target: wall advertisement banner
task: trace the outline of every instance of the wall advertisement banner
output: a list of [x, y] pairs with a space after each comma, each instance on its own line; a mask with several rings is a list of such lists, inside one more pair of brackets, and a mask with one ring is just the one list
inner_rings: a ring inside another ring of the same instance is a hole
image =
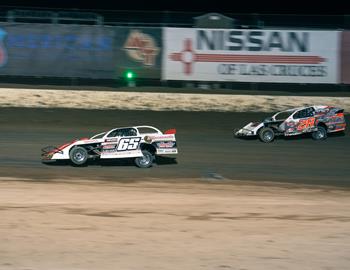
[[0, 23], [0, 75], [26, 76], [69, 77], [101, 79], [119, 79], [123, 76], [123, 72], [128, 69], [132, 69], [136, 74], [138, 78], [160, 78], [161, 57], [160, 53], [161, 43], [161, 28], [154, 29], [146, 28], [136, 28], [103, 26], [48, 24]]
[[132, 71], [137, 78], [145, 78], [160, 79], [161, 69], [161, 60], [162, 32], [161, 28], [149, 28], [143, 27], [139, 28], [129, 27], [120, 27], [116, 29], [117, 33], [116, 46], [117, 47], [116, 54], [116, 58], [118, 59], [117, 74], [118, 76], [123, 77], [127, 71]]
[[340, 79], [339, 72], [338, 56], [340, 31], [263, 30], [253, 29], [246, 30], [238, 29], [207, 29], [185, 28], [163, 28], [163, 61], [162, 80], [217, 81], [259, 82], [280, 83], [338, 83]]
[[341, 82], [345, 84], [350, 84], [350, 31], [343, 31], [341, 37], [341, 50], [340, 54], [341, 62]]

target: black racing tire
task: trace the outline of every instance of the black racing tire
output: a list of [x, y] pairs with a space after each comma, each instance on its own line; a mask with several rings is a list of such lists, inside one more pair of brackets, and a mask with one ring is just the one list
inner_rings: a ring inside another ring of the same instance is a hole
[[142, 168], [147, 168], [151, 167], [155, 158], [153, 154], [147, 150], [142, 150], [143, 157], [136, 157], [134, 161], [137, 167]]
[[86, 149], [82, 147], [78, 146], [72, 149], [69, 154], [71, 162], [75, 165], [80, 166], [81, 166], [85, 165], [88, 159], [88, 153]]
[[311, 134], [313, 139], [316, 140], [325, 140], [327, 137], [327, 132], [326, 128], [325, 128], [322, 126], [318, 126], [316, 131], [312, 132], [312, 134]]
[[273, 129], [268, 127], [263, 127], [265, 128], [261, 128], [258, 133], [259, 140], [265, 143], [269, 143], [273, 141], [275, 137], [275, 133]]

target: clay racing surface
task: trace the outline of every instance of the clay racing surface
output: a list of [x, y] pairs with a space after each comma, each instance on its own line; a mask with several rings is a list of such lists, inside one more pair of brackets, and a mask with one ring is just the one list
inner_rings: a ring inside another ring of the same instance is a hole
[[301, 185], [271, 185], [267, 183], [252, 185], [246, 182], [219, 182], [187, 179], [161, 182], [147, 179], [143, 182], [127, 183], [104, 181], [15, 181], [2, 178], [0, 182], [0, 269], [53, 270], [138, 269], [204, 269], [208, 270], [233, 269], [349, 269], [350, 234], [349, 230], [350, 216], [350, 201], [349, 190], [344, 190], [313, 186], [312, 188]]
[[[167, 112], [99, 110], [0, 108], [0, 172], [1, 176], [41, 179], [45, 180], [55, 178], [66, 179], [70, 178], [120, 180], [138, 180], [146, 177], [162, 179], [173, 178], [209, 178], [242, 180], [270, 181], [349, 186], [350, 182], [349, 152], [350, 146], [350, 137], [347, 130], [345, 136], [333, 136], [324, 141], [313, 141], [310, 137], [281, 139], [269, 144], [264, 144], [257, 140], [245, 140], [233, 138], [233, 129], [244, 125], [251, 121], [260, 121], [271, 114], [264, 113], [204, 112]], [[136, 168], [132, 162], [120, 161], [109, 161], [90, 163], [88, 167], [76, 168], [68, 164], [44, 165], [40, 161], [41, 148], [48, 145], [58, 146], [78, 138], [86, 137], [116, 127], [131, 126], [129, 125], [152, 125], [164, 131], [171, 128], [176, 128], [179, 153], [176, 157], [159, 159], [158, 164], [148, 170]]]

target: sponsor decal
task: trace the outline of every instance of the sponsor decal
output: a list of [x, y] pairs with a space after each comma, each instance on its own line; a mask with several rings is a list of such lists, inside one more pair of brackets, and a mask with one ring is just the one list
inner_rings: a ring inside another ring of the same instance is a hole
[[162, 154], [167, 153], [169, 153], [167, 154], [172, 153], [177, 153], [177, 149], [157, 149], [157, 153], [159, 154], [164, 153]]
[[5, 47], [4, 42], [5, 37], [7, 34], [4, 30], [0, 28], [0, 67], [6, 65], [8, 57], [7, 55], [7, 51]]
[[287, 121], [289, 122], [285, 122], [286, 126], [291, 127], [295, 127], [296, 126], [296, 122], [292, 121]]
[[[113, 157], [117, 158], [122, 157], [133, 157], [138, 156], [140, 155], [136, 152], [135, 154], [135, 150], [129, 151], [116, 151], [116, 149], [109, 149], [105, 151], [103, 151], [102, 155], [104, 156], [108, 156], [108, 158], [113, 158]], [[141, 151], [139, 150], [138, 150], [136, 151]]]
[[103, 145], [103, 150], [106, 150], [115, 149], [116, 145], [117, 144], [106, 144], [108, 145]]
[[[199, 62], [238, 63], [253, 63], [280, 64], [269, 72], [267, 65], [259, 65], [253, 68], [257, 70], [250, 71], [246, 65], [235, 65], [223, 64], [218, 67], [219, 74], [234, 74], [239, 70], [242, 75], [249, 75], [243, 73], [257, 73], [252, 75], [266, 75], [270, 72], [279, 75], [285, 76], [289, 73], [297, 75], [308, 73], [324, 73], [326, 72], [316, 66], [326, 61], [325, 58], [315, 55], [290, 55], [268, 54], [231, 54], [232, 51], [242, 51], [265, 52], [275, 51], [284, 52], [308, 52], [310, 47], [309, 42], [309, 32], [261, 31], [244, 31], [204, 30], [196, 30], [196, 50], [194, 47], [193, 40], [188, 38], [184, 40], [182, 51], [169, 54], [170, 60], [182, 62], [184, 74], [189, 75], [193, 73], [194, 63]], [[288, 68], [282, 64], [317, 65], [312, 69], [306, 67], [305, 66], [303, 71], [299, 66], [291, 66]], [[231, 51], [228, 54], [206, 53], [197, 53], [201, 50], [212, 51]]]
[[152, 140], [153, 139], [149, 136], [145, 136], [144, 139], [145, 142], [150, 143]]
[[175, 143], [173, 142], [161, 142], [157, 143], [157, 146], [160, 148], [170, 148], [174, 147]]
[[167, 139], [173, 139], [175, 138], [173, 134], [169, 135], [163, 135], [149, 136], [152, 140]]
[[156, 57], [159, 53], [159, 49], [156, 45], [155, 39], [151, 36], [143, 33], [137, 30], [134, 30], [130, 32], [124, 45], [124, 49], [125, 49], [129, 57], [138, 62], [144, 63], [142, 64], [147, 67], [154, 66], [156, 61]]
[[111, 139], [108, 138], [104, 140], [106, 141], [104, 142], [114, 142], [118, 141], [119, 138], [109, 138]]

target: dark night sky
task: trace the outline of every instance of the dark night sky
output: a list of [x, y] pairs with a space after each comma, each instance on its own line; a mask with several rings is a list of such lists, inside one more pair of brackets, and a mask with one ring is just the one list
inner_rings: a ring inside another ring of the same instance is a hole
[[189, 0], [165, 0], [161, 1], [149, 0], [115, 0], [73, 1], [63, 0], [35, 1], [25, 0], [21, 1], [15, 0], [1, 0], [0, 5], [4, 6], [6, 5], [18, 7], [22, 6], [27, 7], [76, 8], [84, 10], [95, 9], [118, 10], [157, 10], [162, 11], [166, 10], [171, 11], [210, 12], [235, 13], [255, 13], [272, 14], [276, 13], [289, 14], [350, 14], [350, 9], [346, 3], [346, 0], [335, 0], [331, 1], [323, 0], [293, 0], [262, 0], [258, 1], [254, 0]]

